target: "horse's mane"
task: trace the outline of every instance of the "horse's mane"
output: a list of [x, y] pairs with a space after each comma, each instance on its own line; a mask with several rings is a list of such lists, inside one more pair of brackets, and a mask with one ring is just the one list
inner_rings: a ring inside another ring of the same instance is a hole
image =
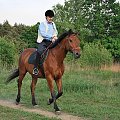
[[54, 42], [51, 47], [50, 48], [50, 49], [56, 47], [65, 37], [69, 35], [74, 34], [74, 33], [71, 29], [67, 31], [66, 31], [61, 35], [60, 35], [56, 41], [55, 40], [55, 44]]

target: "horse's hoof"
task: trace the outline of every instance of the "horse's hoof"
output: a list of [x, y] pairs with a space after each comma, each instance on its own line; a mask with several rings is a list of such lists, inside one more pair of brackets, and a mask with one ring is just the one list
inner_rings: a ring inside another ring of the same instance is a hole
[[48, 99], [47, 104], [48, 105], [52, 104], [50, 103]]
[[19, 105], [19, 102], [16, 101], [15, 104], [18, 105]]
[[61, 113], [61, 111], [55, 111], [56, 116], [57, 115], [60, 115]]
[[34, 108], [38, 108], [40, 106], [36, 104], [37, 105], [33, 105]]
[[47, 105], [48, 105], [52, 104], [53, 100], [54, 99], [48, 99]]

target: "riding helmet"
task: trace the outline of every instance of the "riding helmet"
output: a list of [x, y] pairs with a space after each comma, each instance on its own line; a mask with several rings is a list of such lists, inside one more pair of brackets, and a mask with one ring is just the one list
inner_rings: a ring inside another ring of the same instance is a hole
[[45, 13], [46, 18], [47, 16], [52, 17], [54, 17], [54, 12], [51, 10], [47, 10]]

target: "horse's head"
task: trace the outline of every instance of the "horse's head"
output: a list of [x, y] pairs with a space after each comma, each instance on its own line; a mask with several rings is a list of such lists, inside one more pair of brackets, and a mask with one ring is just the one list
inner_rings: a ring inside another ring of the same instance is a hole
[[72, 30], [69, 30], [68, 32], [68, 36], [66, 38], [66, 49], [71, 52], [72, 52], [75, 58], [79, 58], [81, 54], [80, 53], [80, 41], [78, 37], [77, 38], [77, 34], [72, 32]]

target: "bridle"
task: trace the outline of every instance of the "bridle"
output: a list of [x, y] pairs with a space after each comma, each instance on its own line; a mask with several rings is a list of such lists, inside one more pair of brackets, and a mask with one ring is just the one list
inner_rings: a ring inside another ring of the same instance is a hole
[[[80, 47], [74, 47], [73, 46], [72, 51], [76, 50], [80, 50]], [[71, 47], [72, 45], [69, 38], [67, 38], [67, 39], [69, 43]]]
[[[80, 50], [80, 47], [73, 47], [71, 51], [78, 50]], [[71, 46], [72, 46], [70, 42], [70, 38], [69, 37], [65, 38], [67, 42], [68, 41]], [[58, 45], [60, 48], [64, 48], [62, 45], [61, 46], [59, 42]]]
[[73, 48], [72, 51], [76, 50], [80, 50], [80, 47], [75, 47], [77, 48]]

